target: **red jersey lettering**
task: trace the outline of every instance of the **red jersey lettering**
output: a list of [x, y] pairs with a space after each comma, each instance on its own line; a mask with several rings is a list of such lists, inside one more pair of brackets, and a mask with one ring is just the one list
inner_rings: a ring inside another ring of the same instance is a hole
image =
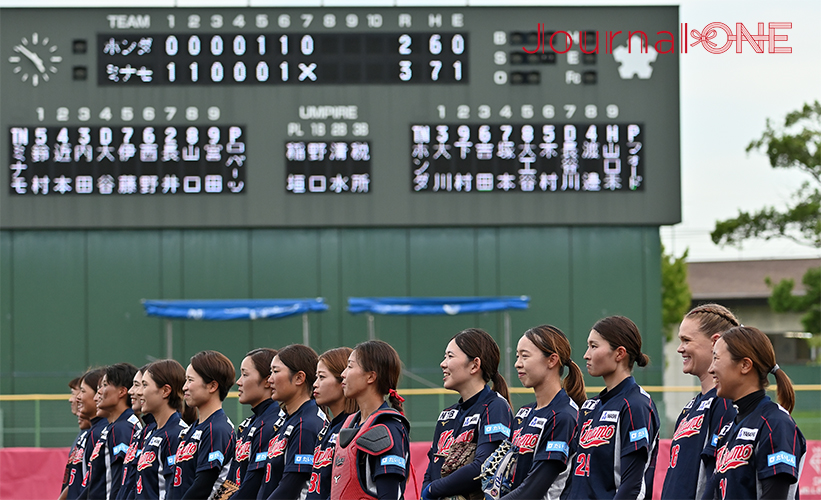
[[596, 447], [608, 443], [615, 433], [615, 425], [603, 425], [590, 428], [591, 420], [588, 420], [583, 424], [579, 440], [580, 447], [587, 448]]
[[752, 456], [753, 448], [752, 444], [734, 446], [729, 452], [726, 445], [721, 448], [717, 455], [716, 468], [716, 472], [721, 473], [726, 472], [727, 470], [736, 468], [747, 464], [750, 457]]
[[688, 419], [682, 420], [675, 432], [673, 437], [673, 441], [683, 438], [692, 437], [690, 436], [698, 435], [702, 426], [704, 418], [703, 414], [688, 420]]

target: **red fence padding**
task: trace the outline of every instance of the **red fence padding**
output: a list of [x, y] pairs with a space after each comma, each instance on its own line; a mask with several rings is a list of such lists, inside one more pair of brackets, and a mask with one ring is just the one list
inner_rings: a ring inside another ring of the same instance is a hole
[[[0, 500], [33, 500], [56, 499], [60, 492], [60, 488], [68, 453], [68, 448], [0, 448]], [[801, 500], [821, 500], [821, 441], [808, 441], [807, 445], [808, 449], [799, 486]], [[409, 500], [417, 500], [428, 461], [427, 454], [431, 442], [412, 442], [411, 447], [411, 464], [414, 474], [408, 481], [405, 498]], [[661, 440], [654, 483], [653, 499], [659, 499], [669, 460], [670, 450], [670, 440]]]

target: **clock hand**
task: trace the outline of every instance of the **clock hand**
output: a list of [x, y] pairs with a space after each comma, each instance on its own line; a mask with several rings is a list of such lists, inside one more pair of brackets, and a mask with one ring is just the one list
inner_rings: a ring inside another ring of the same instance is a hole
[[16, 52], [21, 53], [31, 60], [40, 72], [45, 72], [45, 67], [41, 58], [36, 54], [31, 51], [22, 45], [18, 45], [13, 48]]

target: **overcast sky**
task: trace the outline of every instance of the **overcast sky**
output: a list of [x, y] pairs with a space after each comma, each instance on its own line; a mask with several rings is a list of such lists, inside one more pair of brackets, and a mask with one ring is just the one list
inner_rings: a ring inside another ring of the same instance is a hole
[[740, 209], [751, 211], [767, 205], [784, 207], [791, 195], [809, 176], [786, 170], [776, 170], [770, 167], [767, 158], [760, 152], [745, 153], [746, 145], [761, 135], [768, 117], [775, 122], [782, 122], [785, 114], [821, 97], [821, 0], [782, 0], [778, 2], [754, 0], [732, 1], [682, 0], [679, 20], [700, 31], [710, 22], [722, 22], [730, 26], [741, 21], [752, 32], [760, 22], [792, 22], [792, 29], [783, 31], [790, 37], [783, 45], [792, 47], [792, 54], [758, 54], [746, 47], [741, 55], [731, 50], [721, 54], [711, 54], [700, 48], [680, 56], [681, 72], [682, 194], [682, 224], [661, 229], [663, 243], [678, 256], [688, 247], [690, 261], [820, 257], [821, 251], [783, 241], [769, 242], [751, 241], [741, 248], [719, 248], [710, 241], [709, 234], [717, 220], [734, 217]]
[[[717, 220], [734, 217], [740, 209], [750, 211], [766, 206], [785, 207], [792, 193], [810, 176], [796, 172], [772, 169], [761, 152], [745, 153], [746, 144], [762, 135], [767, 118], [779, 124], [787, 113], [815, 100], [821, 100], [821, 0], [682, 0], [678, 1], [662, 0], [589, 0], [585, 1], [521, 0], [506, 2], [495, 0], [364, 0], [358, 1], [332, 0], [179, 0], [147, 0], [139, 2], [131, 0], [121, 4], [146, 6], [251, 5], [353, 6], [412, 5], [680, 5], [680, 21], [688, 23], [688, 28], [701, 31], [709, 22], [722, 22], [732, 27], [739, 21], [755, 34], [758, 22], [792, 22], [792, 30], [782, 30], [790, 39], [780, 45], [792, 47], [792, 54], [757, 54], [746, 43], [742, 55], [732, 49], [721, 54], [711, 54], [697, 46], [681, 56], [682, 224], [661, 228], [662, 240], [668, 250], [679, 256], [689, 247], [689, 261], [821, 257], [821, 251], [784, 240], [767, 242], [753, 241], [745, 243], [741, 249], [733, 247], [721, 248], [711, 242], [709, 235]], [[111, 6], [110, 0], [0, 0], [0, 6]]]

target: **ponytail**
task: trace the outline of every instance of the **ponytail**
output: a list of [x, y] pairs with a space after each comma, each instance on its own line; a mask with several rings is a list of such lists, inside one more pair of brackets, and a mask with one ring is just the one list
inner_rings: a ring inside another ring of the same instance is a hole
[[795, 406], [795, 394], [791, 380], [775, 361], [775, 352], [771, 342], [767, 336], [757, 328], [743, 326], [739, 326], [730, 329], [722, 334], [721, 339], [726, 345], [732, 359], [738, 361], [745, 358], [749, 358], [758, 377], [759, 387], [763, 389], [769, 386], [768, 376], [771, 372], [776, 378], [778, 403], [791, 414]]
[[527, 330], [523, 336], [528, 339], [540, 350], [545, 357], [549, 357], [554, 353], [558, 355], [561, 365], [558, 376], [562, 376], [563, 366], [568, 366], [568, 374], [561, 383], [568, 396], [580, 407], [586, 399], [584, 379], [579, 366], [571, 358], [571, 348], [570, 343], [565, 334], [557, 327], [550, 325], [542, 325]]
[[388, 402], [390, 406], [396, 410], [404, 415], [403, 402], [404, 404], [405, 399], [400, 396], [397, 392], [395, 388], [391, 388], [388, 393]]
[[468, 328], [455, 335], [451, 340], [455, 341], [457, 345], [466, 355], [469, 360], [477, 358], [481, 360], [480, 366], [485, 384], [492, 382], [492, 389], [507, 400], [512, 406], [506, 381], [498, 371], [501, 356], [499, 346], [490, 334], [480, 328]]
[[584, 378], [579, 366], [574, 361], [570, 360], [567, 364], [568, 370], [568, 374], [563, 381], [563, 387], [571, 399], [579, 406], [581, 406], [587, 398], [586, 397]]
[[491, 378], [492, 385], [491, 389], [496, 392], [504, 398], [512, 408], [512, 403], [510, 397], [508, 388], [505, 380], [503, 376], [502, 376], [497, 370]]
[[795, 406], [795, 394], [792, 382], [788, 375], [776, 364], [772, 371], [774, 374], [776, 380], [777, 392], [777, 397], [779, 404], [791, 414]]

